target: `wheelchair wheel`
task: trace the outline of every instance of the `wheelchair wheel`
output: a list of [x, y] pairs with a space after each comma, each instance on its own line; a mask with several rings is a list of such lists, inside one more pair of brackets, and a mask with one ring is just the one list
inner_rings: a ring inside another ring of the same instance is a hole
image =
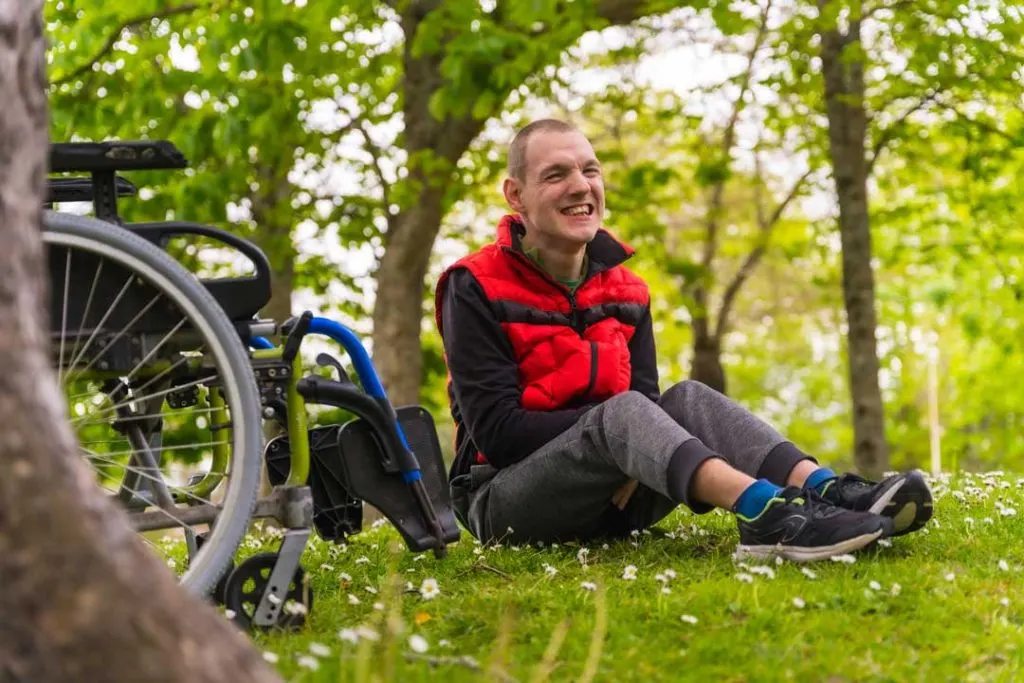
[[67, 405], [68, 417], [82, 451], [111, 500], [124, 509], [137, 533], [172, 567], [185, 589], [205, 597], [228, 569], [249, 526], [259, 486], [261, 462], [261, 406], [248, 354], [234, 325], [202, 283], [159, 248], [119, 226], [95, 219], [48, 211], [44, 213], [42, 238], [46, 248], [50, 279], [50, 350]]

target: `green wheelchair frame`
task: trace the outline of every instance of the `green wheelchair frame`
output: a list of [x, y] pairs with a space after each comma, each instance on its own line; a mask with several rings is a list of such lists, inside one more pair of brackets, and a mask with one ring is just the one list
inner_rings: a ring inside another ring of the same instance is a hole
[[[120, 171], [182, 168], [188, 164], [174, 145], [163, 141], [114, 141], [99, 143], [64, 143], [51, 146], [50, 168], [53, 173], [89, 173], [89, 177], [50, 178], [46, 207], [67, 202], [91, 202], [96, 218], [92, 222], [49, 212], [44, 220], [44, 243], [48, 235], [67, 248], [81, 232], [111, 243], [108, 249], [131, 248], [158, 265], [161, 273], [198, 281], [205, 294], [192, 297], [208, 318], [221, 325], [218, 342], [246, 355], [249, 375], [238, 380], [259, 394], [259, 414], [240, 417], [260, 420], [261, 435], [271, 424], [280, 434], [263, 442], [259, 461], [272, 487], [269, 494], [256, 499], [246, 520], [274, 519], [285, 529], [277, 551], [230, 563], [215, 585], [197, 589], [235, 612], [234, 619], [245, 628], [293, 627], [304, 622], [305, 614], [287, 614], [281, 607], [287, 598], [303, 602], [307, 615], [313, 600], [299, 561], [314, 528], [324, 540], [339, 542], [362, 529], [362, 503], [372, 503], [393, 523], [411, 552], [433, 551], [439, 558], [461, 536], [452, 507], [436, 430], [430, 414], [418, 405], [396, 408], [389, 402], [367, 351], [353, 331], [338, 322], [307, 312], [281, 323], [259, 319], [256, 314], [269, 298], [269, 264], [264, 254], [250, 242], [210, 226], [176, 222], [125, 224], [117, 214], [117, 199], [137, 193]], [[206, 541], [206, 535], [192, 533], [189, 525], [218, 522], [218, 505], [192, 503], [212, 496], [237, 457], [247, 457], [214, 440], [208, 472], [176, 490], [170, 501], [139, 499], [137, 486], [118, 499], [136, 506], [131, 522], [139, 533], [167, 527], [167, 509], [138, 512], [139, 506], [179, 504], [173, 519], [183, 527], [190, 560]], [[200, 235], [242, 252], [257, 267], [255, 277], [201, 280], [164, 252], [170, 235]], [[304, 372], [301, 346], [308, 335], [319, 335], [335, 341], [348, 355], [360, 384], [351, 380], [340, 362], [324, 352], [315, 361], [333, 376]], [[125, 478], [160, 490], [152, 475], [160, 469], [148, 447], [161, 436], [161, 423], [133, 441], [132, 463], [140, 463], [140, 474], [125, 468]], [[220, 379], [207, 377], [211, 435], [230, 434], [249, 428], [229, 423]], [[70, 247], [63, 275], [51, 243], [51, 289], [64, 292], [63, 317], [82, 283], [72, 276]], [[310, 427], [307, 405], [332, 406], [356, 417], [346, 423]], [[97, 352], [82, 379], [107, 382], [117, 391], [118, 372], [108, 362], [107, 354]], [[161, 334], [171, 324], [143, 311], [136, 315]], [[156, 401], [188, 403], [187, 391], [172, 389]], [[169, 370], [156, 363], [135, 377], [160, 376]], [[197, 373], [206, 356], [189, 361], [181, 371]], [[58, 313], [51, 310], [51, 329], [56, 331], [58, 323]], [[133, 338], [124, 340], [144, 347], [146, 341]], [[64, 363], [63, 327], [59, 359]], [[113, 231], [132, 232], [132, 238]]]

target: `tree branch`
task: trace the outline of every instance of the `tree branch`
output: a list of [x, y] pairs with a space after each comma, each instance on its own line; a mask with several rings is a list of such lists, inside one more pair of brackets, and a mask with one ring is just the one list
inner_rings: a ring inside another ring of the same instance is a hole
[[[729, 314], [740, 289], [756, 268], [767, 249], [772, 231], [787, 208], [798, 195], [801, 188], [811, 174], [810, 169], [794, 183], [786, 197], [777, 206], [768, 220], [759, 219], [759, 226], [760, 232], [758, 241], [734, 275], [726, 289], [719, 310], [715, 326], [714, 339], [720, 342], [722, 336], [727, 328]], [[759, 176], [757, 181], [760, 186], [761, 179]]]
[[[723, 163], [728, 164], [732, 148], [735, 142], [735, 131], [744, 103], [744, 99], [749, 89], [757, 54], [762, 46], [767, 33], [768, 15], [773, 0], [769, 0], [762, 13], [762, 20], [753, 45], [748, 54], [746, 68], [741, 77], [740, 91], [734, 105], [722, 139], [721, 152]], [[713, 188], [707, 216], [707, 228], [701, 263], [705, 270], [710, 269], [717, 250], [718, 222], [722, 209], [725, 186], [727, 178], [723, 175]]]
[[958, 109], [956, 105], [947, 103], [940, 100], [936, 99], [937, 104], [953, 113], [961, 120], [986, 132], [1003, 138], [1011, 142], [1019, 143], [1019, 138], [993, 124], [977, 120], [972, 118]]
[[138, 15], [123, 21], [108, 37], [102, 46], [93, 57], [67, 74], [51, 81], [51, 87], [61, 85], [71, 81], [92, 69], [94, 65], [111, 52], [125, 30], [132, 29], [156, 19], [162, 19], [178, 15], [190, 13], [201, 8], [212, 8], [212, 5], [189, 3], [182, 5], [171, 7], [144, 15]]
[[914, 106], [910, 108], [896, 121], [885, 129], [881, 134], [872, 149], [871, 154], [867, 162], [867, 175], [871, 174], [874, 166], [880, 155], [896, 135], [896, 130], [905, 124], [909, 117], [924, 107], [929, 103], [936, 100], [938, 94], [938, 90], [933, 90], [920, 99]]
[[382, 153], [379, 147], [373, 142], [371, 137], [365, 126], [365, 121], [362, 119], [358, 119], [357, 126], [364, 138], [367, 150], [372, 158], [380, 184], [385, 213], [389, 227], [392, 226], [394, 219], [390, 209], [391, 203], [390, 198], [391, 184], [386, 179], [380, 161]]

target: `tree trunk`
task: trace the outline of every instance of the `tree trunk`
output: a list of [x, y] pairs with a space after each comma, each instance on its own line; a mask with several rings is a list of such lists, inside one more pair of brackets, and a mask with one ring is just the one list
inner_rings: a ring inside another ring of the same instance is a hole
[[[888, 468], [888, 451], [884, 430], [884, 414], [879, 382], [879, 363], [877, 358], [875, 301], [867, 191], [866, 130], [863, 63], [849, 52], [860, 49], [860, 23], [854, 18], [845, 34], [832, 24], [822, 29], [822, 60], [829, 131], [830, 154], [838, 199], [842, 254], [844, 298], [848, 324], [847, 335], [854, 432], [854, 460], [856, 468], [867, 476], [878, 476]], [[819, 0], [819, 7], [823, 14], [828, 11], [831, 0]]]
[[373, 358], [390, 400], [396, 405], [418, 404], [422, 370], [420, 339], [426, 275], [434, 242], [439, 231], [442, 219], [441, 197], [436, 193], [424, 192], [421, 205], [402, 214], [395, 223], [396, 230], [389, 241], [376, 277], [377, 289], [373, 317]]
[[251, 197], [252, 217], [256, 230], [249, 239], [267, 255], [271, 268], [271, 280], [272, 298], [260, 313], [260, 317], [273, 320], [279, 324], [292, 317], [292, 298], [294, 287], [296, 250], [292, 237], [292, 224], [289, 218], [292, 189], [286, 175], [282, 175], [280, 169], [288, 167], [284, 159], [274, 163], [266, 163], [258, 168], [259, 186]]
[[48, 314], [40, 224], [46, 164], [48, 121], [41, 0], [0, 0], [0, 90], [5, 105], [0, 109], [0, 275], [0, 433], [0, 651], [0, 681], [215, 682], [277, 680], [243, 634], [208, 605], [186, 593], [154, 553], [147, 549], [121, 512], [107, 501], [80, 457], [48, 357]]
[[690, 379], [700, 382], [721, 393], [726, 394], [727, 385], [725, 372], [721, 360], [721, 349], [718, 341], [706, 336], [695, 337], [693, 346], [694, 354], [691, 370]]

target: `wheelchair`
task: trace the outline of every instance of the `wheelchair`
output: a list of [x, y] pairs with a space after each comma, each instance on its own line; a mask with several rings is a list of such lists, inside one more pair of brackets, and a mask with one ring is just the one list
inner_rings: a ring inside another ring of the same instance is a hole
[[[300, 561], [314, 531], [325, 541], [339, 543], [362, 530], [364, 502], [374, 505], [397, 528], [408, 550], [442, 556], [461, 536], [452, 508], [436, 428], [430, 414], [418, 405], [395, 407], [389, 402], [366, 348], [350, 328], [307, 311], [284, 322], [257, 317], [270, 299], [270, 267], [266, 255], [248, 240], [211, 226], [180, 221], [126, 223], [118, 214], [118, 201], [139, 194], [126, 172], [186, 169], [188, 161], [170, 141], [117, 141], [53, 143], [42, 225], [50, 288], [50, 352], [81, 452], [107, 497], [123, 510], [137, 534], [160, 555], [187, 591], [224, 605], [241, 628], [271, 629], [301, 626], [312, 607], [312, 593]], [[203, 240], [249, 271], [197, 275], [171, 253], [182, 239]], [[255, 520], [274, 520], [280, 542], [275, 552], [255, 554], [236, 564], [238, 550]], [[302, 342], [313, 335], [340, 346], [349, 358], [355, 381], [335, 356], [319, 352], [316, 371], [305, 371]], [[352, 419], [312, 427], [309, 419], [309, 406], [324, 406]], [[91, 202], [93, 217], [53, 210], [67, 202]]]

